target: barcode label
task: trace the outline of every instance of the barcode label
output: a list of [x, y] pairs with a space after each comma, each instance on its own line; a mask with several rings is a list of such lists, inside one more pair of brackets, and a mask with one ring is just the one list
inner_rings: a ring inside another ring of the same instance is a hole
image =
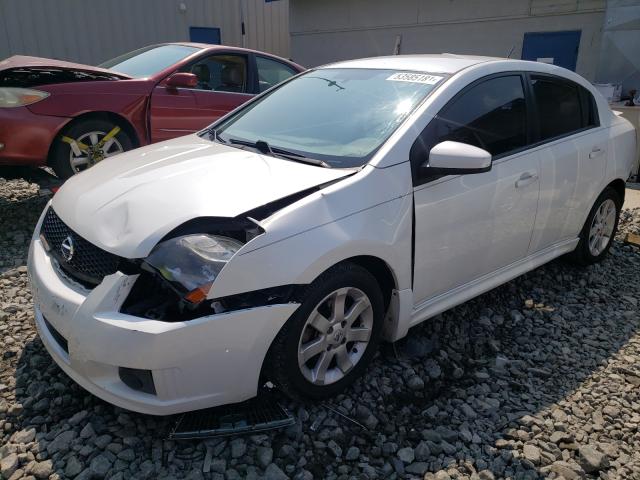
[[386, 79], [392, 81], [400, 81], [405, 82], [420, 83], [432, 85], [437, 83], [444, 77], [425, 74], [405, 72], [401, 73], [397, 73], [393, 74]]

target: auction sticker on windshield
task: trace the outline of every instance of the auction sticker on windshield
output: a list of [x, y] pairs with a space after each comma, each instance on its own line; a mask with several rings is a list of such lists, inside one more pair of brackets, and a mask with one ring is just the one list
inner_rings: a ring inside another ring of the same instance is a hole
[[432, 85], [437, 83], [444, 77], [425, 74], [405, 72], [393, 74], [387, 78], [387, 80], [394, 81], [399, 81], [417, 83], [422, 83]]

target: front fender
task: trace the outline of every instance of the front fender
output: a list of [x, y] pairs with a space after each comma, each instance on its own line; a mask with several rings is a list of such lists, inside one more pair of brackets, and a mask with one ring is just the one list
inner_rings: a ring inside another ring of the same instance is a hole
[[395, 277], [398, 289], [411, 288], [411, 238], [413, 202], [410, 186], [410, 171], [407, 163], [383, 170], [373, 169], [369, 174], [357, 175], [329, 189], [313, 194], [313, 198], [303, 200], [274, 215], [274, 219], [262, 223], [266, 233], [245, 246], [223, 269], [209, 293], [209, 298], [215, 298], [282, 285], [310, 283], [327, 269], [348, 258], [365, 255], [377, 257], [387, 264]]

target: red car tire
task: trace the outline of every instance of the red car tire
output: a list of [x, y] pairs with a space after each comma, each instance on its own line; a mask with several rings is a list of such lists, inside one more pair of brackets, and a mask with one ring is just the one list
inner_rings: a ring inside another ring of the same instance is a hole
[[54, 139], [54, 143], [49, 161], [49, 165], [53, 168], [57, 176], [62, 179], [66, 179], [92, 166], [103, 159], [134, 148], [133, 141], [123, 128], [111, 121], [104, 119], [94, 118], [79, 121], [73, 123]]

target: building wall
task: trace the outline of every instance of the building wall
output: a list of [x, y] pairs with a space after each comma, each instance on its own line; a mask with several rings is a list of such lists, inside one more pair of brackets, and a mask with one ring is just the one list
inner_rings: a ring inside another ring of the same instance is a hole
[[372, 0], [290, 0], [291, 57], [303, 65], [312, 66], [338, 60], [367, 56], [388, 55], [394, 52], [397, 36], [401, 35], [400, 53], [453, 53], [487, 55], [505, 57], [511, 52], [511, 58], [521, 58], [524, 33], [569, 30], [582, 30], [577, 67], [577, 72], [593, 80], [597, 69], [606, 0], [396, 0], [392, 1]]
[[[189, 26], [210, 27], [220, 27], [222, 44], [244, 46], [241, 31], [241, 16], [244, 17], [246, 34], [244, 42], [246, 47], [265, 51], [285, 57], [289, 57], [288, 0], [267, 1], [263, 0], [0, 0], [0, 59], [16, 54], [40, 56], [71, 60], [83, 63], [96, 64], [126, 52], [149, 44], [173, 41], [189, 41]], [[181, 3], [187, 8], [182, 12]]]
[[640, 0], [609, 0], [607, 6], [599, 65], [596, 80], [601, 83], [621, 83], [625, 94], [634, 89], [640, 92]]

